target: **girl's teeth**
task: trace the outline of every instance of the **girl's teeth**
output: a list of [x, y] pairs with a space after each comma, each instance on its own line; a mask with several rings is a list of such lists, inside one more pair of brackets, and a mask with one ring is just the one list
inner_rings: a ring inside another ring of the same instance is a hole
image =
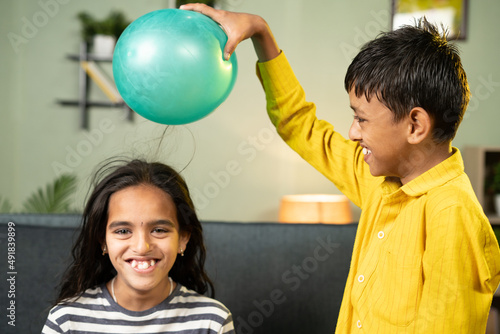
[[142, 270], [147, 269], [151, 266], [154, 266], [156, 262], [155, 260], [151, 260], [150, 262], [146, 261], [140, 261], [132, 260], [131, 263], [131, 267], [133, 268], [137, 268]]
[[364, 147], [362, 151], [364, 155], [371, 154], [371, 151], [368, 149]]

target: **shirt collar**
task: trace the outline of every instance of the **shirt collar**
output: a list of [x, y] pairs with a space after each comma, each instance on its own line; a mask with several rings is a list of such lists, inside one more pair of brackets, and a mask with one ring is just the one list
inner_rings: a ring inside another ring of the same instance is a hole
[[442, 185], [464, 173], [464, 163], [460, 151], [456, 148], [453, 147], [451, 156], [442, 162], [401, 187], [402, 190], [409, 196], [420, 196], [432, 189]]
[[390, 197], [398, 197], [404, 194], [415, 197], [423, 195], [432, 189], [440, 186], [457, 177], [464, 172], [464, 163], [460, 151], [456, 148], [452, 146], [452, 155], [444, 161], [425, 172], [406, 184], [402, 186], [399, 182], [395, 182], [392, 178], [387, 177], [383, 183], [383, 194]]

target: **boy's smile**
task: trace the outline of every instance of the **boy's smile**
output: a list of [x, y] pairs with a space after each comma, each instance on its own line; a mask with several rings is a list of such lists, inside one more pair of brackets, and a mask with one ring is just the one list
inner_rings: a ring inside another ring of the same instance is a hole
[[393, 119], [393, 112], [389, 109], [374, 96], [368, 101], [363, 93], [359, 98], [355, 94], [353, 89], [349, 93], [350, 105], [354, 112], [354, 119], [349, 132], [349, 137], [352, 141], [356, 141], [363, 148], [364, 160], [369, 165], [371, 174], [375, 176], [390, 176], [402, 178], [408, 174], [404, 163], [411, 149], [411, 145], [407, 141], [409, 126], [405, 120], [396, 123]]

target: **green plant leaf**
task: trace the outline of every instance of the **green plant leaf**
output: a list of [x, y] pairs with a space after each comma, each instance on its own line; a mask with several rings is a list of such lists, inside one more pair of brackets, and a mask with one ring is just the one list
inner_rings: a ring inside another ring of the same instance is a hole
[[72, 212], [71, 207], [71, 197], [76, 190], [77, 180], [76, 176], [67, 174], [63, 174], [52, 183], [45, 186], [45, 190], [41, 187], [29, 197], [23, 204], [23, 211], [27, 213], [65, 213]]
[[84, 41], [92, 45], [92, 38], [97, 34], [109, 35], [114, 36], [117, 40], [121, 34], [130, 23], [125, 17], [123, 13], [115, 10], [116, 11], [111, 11], [107, 17], [101, 20], [95, 19], [92, 15], [87, 12], [80, 12], [77, 16], [82, 26], [81, 31], [81, 35]]
[[10, 213], [12, 210], [12, 206], [10, 202], [7, 198], [5, 198], [2, 196], [0, 196], [0, 212], [3, 213]]

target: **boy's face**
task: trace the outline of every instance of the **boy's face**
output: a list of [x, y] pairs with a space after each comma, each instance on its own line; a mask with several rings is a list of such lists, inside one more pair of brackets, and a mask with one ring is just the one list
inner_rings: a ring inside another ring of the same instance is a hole
[[350, 105], [354, 112], [354, 120], [349, 131], [349, 138], [354, 141], [358, 142], [363, 147], [364, 159], [369, 166], [372, 176], [391, 176], [403, 179], [409, 172], [405, 167], [405, 162], [411, 150], [411, 146], [408, 142], [407, 137], [409, 129], [409, 124], [404, 120], [397, 123], [393, 121], [393, 113], [374, 96], [368, 103], [364, 95], [357, 97], [352, 88], [349, 93]]

